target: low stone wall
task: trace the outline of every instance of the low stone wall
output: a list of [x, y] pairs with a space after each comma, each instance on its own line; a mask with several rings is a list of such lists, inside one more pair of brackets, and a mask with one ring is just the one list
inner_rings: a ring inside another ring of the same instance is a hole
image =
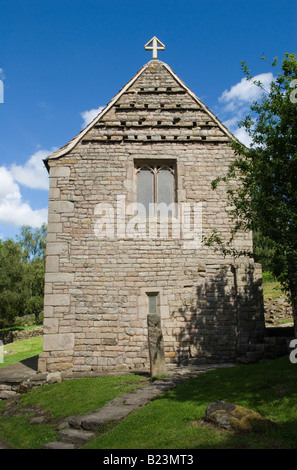
[[284, 320], [290, 320], [293, 325], [293, 318], [292, 307], [289, 301], [285, 295], [276, 298], [268, 297], [264, 302], [265, 322], [267, 325], [276, 326], [284, 324]]
[[57, 383], [62, 381], [62, 377], [61, 373], [57, 374], [43, 373], [45, 374], [36, 374], [28, 378], [23, 380], [19, 380], [16, 378], [6, 379], [5, 382], [0, 383], [0, 402], [4, 400], [12, 400], [18, 397], [19, 394], [25, 393], [36, 387], [41, 386], [47, 384]]
[[8, 331], [0, 332], [0, 341], [2, 341], [4, 345], [5, 344], [11, 343], [15, 341], [26, 339], [34, 337], [41, 336], [43, 333], [43, 328], [42, 326], [31, 329], [28, 329], [20, 331], [16, 330], [12, 331]]

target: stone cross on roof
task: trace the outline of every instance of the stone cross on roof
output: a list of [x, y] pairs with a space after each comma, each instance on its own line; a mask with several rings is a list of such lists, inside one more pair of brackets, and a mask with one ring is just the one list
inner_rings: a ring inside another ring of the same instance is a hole
[[157, 59], [157, 51], [160, 50], [165, 50], [165, 45], [155, 36], [144, 46], [145, 48], [145, 50], [152, 50], [153, 52], [153, 59]]

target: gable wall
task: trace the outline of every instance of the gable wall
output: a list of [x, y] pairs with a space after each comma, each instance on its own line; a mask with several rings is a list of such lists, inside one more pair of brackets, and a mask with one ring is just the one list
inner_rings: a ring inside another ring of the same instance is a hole
[[[211, 181], [225, 171], [234, 156], [224, 133], [158, 62], [149, 67], [71, 152], [62, 158], [50, 160], [50, 189], [44, 331], [44, 352], [39, 361], [40, 369], [85, 371], [98, 370], [120, 370], [148, 367], [147, 323], [148, 305], [147, 292], [159, 292], [159, 304], [167, 362], [180, 362], [186, 359], [197, 359], [201, 362], [214, 361], [220, 362], [233, 361], [236, 357], [250, 354], [250, 339], [260, 334], [263, 322], [258, 307], [261, 300], [255, 287], [260, 275], [250, 259], [236, 269], [233, 260], [221, 257], [212, 249], [201, 246], [190, 249], [183, 238], [161, 237], [134, 239], [126, 235], [98, 237], [98, 204], [105, 202], [116, 210], [117, 195], [125, 198], [126, 207], [136, 200], [134, 161], [141, 158], [166, 159], [177, 161], [178, 203], [202, 202], [202, 235], [208, 235], [214, 227], [228, 238], [231, 227], [226, 211], [226, 193], [223, 184], [214, 192], [211, 188]], [[249, 251], [252, 243], [251, 234], [240, 234], [236, 245]], [[238, 337], [239, 322], [243, 329]], [[242, 304], [238, 308], [238, 295]], [[126, 223], [132, 216], [126, 215]]]

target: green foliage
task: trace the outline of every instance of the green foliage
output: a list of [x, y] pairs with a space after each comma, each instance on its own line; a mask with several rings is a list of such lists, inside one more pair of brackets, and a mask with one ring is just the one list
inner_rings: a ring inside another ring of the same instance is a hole
[[[236, 159], [225, 176], [219, 177], [213, 184], [214, 189], [221, 181], [228, 183], [235, 178], [240, 182], [237, 188], [232, 187], [228, 192], [229, 202], [233, 208], [230, 213], [234, 221], [234, 231], [250, 229], [258, 231], [262, 239], [258, 245], [256, 255], [261, 259], [265, 255], [265, 268], [271, 270], [278, 278], [291, 297], [293, 310], [297, 312], [297, 133], [297, 107], [294, 84], [297, 77], [297, 64], [296, 55], [286, 53], [283, 59], [277, 76], [272, 82], [269, 91], [265, 90], [261, 83], [254, 81], [244, 61], [242, 65], [247, 79], [252, 81], [263, 90], [261, 100], [254, 102], [251, 108], [251, 112], [238, 126], [243, 127], [252, 139], [252, 144], [249, 149], [239, 142], [234, 140], [231, 144], [236, 154]], [[278, 60], [274, 58], [273, 67], [279, 67]], [[264, 250], [264, 241], [267, 246]]]
[[40, 228], [34, 228], [27, 226], [23, 226], [16, 241], [11, 239], [4, 241], [0, 241], [0, 328], [4, 328], [13, 324], [16, 317], [26, 314], [35, 314], [36, 324], [43, 309], [45, 262], [46, 232], [46, 226], [45, 224]]
[[253, 252], [255, 261], [261, 264], [263, 272], [268, 272], [272, 273], [274, 271], [276, 252], [273, 242], [269, 238], [262, 236], [259, 230], [254, 230], [253, 235]]
[[262, 277], [263, 281], [263, 283], [271, 282], [275, 282], [275, 276], [270, 272], [263, 271]]
[[25, 266], [25, 274], [23, 286], [25, 294], [24, 311], [26, 315], [34, 314], [36, 325], [39, 321], [39, 317], [43, 309], [44, 282], [45, 266], [46, 232], [47, 234], [46, 225], [44, 224], [39, 228], [34, 229], [29, 226], [23, 226], [21, 229], [20, 234], [17, 238], [22, 248], [22, 259]]
[[24, 302], [23, 282], [24, 276], [24, 267], [21, 261], [22, 254], [20, 245], [10, 239], [4, 242], [0, 241], [0, 327], [3, 328], [11, 323], [16, 315], [20, 315], [22, 313], [22, 309]]
[[27, 299], [25, 306], [25, 314], [27, 315], [34, 314], [36, 324], [38, 324], [39, 320], [39, 316], [43, 309], [43, 297], [41, 296], [32, 296]]
[[32, 261], [39, 259], [43, 260], [45, 257], [46, 242], [47, 228], [45, 223], [39, 228], [34, 229], [27, 225], [22, 226], [20, 230], [20, 234], [16, 237], [19, 243], [22, 248], [23, 255], [22, 256], [23, 260]]

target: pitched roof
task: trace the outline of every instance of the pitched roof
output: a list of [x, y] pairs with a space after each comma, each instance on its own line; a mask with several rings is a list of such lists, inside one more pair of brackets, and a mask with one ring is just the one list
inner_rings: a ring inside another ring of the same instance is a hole
[[144, 72], [152, 65], [157, 63], [163, 66], [171, 76], [179, 85], [199, 106], [216, 124], [220, 129], [229, 139], [236, 140], [235, 136], [223, 125], [220, 121], [207, 107], [184, 83], [172, 70], [167, 64], [158, 60], [152, 60], [144, 65], [128, 83], [121, 89], [101, 112], [94, 118], [92, 122], [64, 146], [51, 154], [44, 160], [47, 169], [49, 168], [48, 163], [49, 160], [58, 159], [62, 157], [75, 148], [76, 146], [83, 138], [102, 118], [117, 102]]

